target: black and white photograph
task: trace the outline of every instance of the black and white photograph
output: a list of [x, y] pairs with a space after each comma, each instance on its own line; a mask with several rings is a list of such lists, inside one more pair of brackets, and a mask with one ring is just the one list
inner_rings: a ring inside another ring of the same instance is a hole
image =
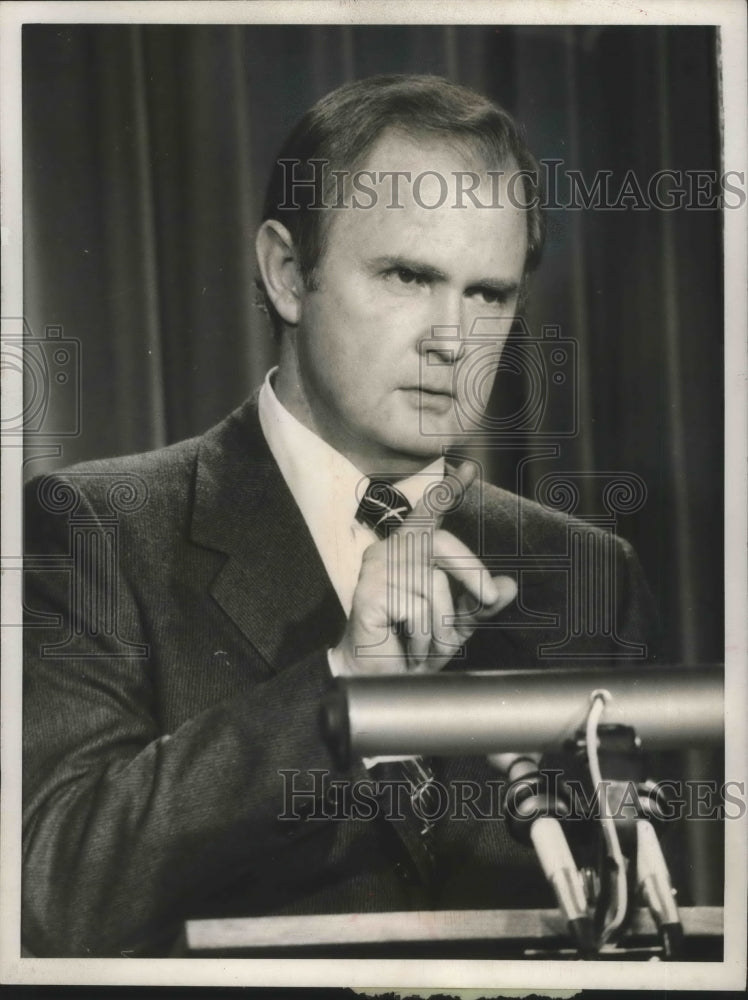
[[3, 619], [2, 969], [5, 983], [415, 987], [743, 988], [746, 968], [746, 527], [745, 523], [746, 27], [743, 4], [633, 4], [371, 3], [6, 3], [3, 15]]

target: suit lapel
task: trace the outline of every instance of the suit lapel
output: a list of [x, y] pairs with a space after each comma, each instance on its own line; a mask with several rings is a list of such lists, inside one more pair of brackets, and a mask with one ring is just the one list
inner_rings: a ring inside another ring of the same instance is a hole
[[202, 439], [198, 456], [191, 538], [200, 545], [223, 552], [229, 557], [210, 587], [212, 596], [265, 660], [278, 669], [297, 661], [317, 649], [337, 642], [345, 623], [344, 614], [301, 514], [270, 453], [260, 427], [255, 400], [251, 400]]

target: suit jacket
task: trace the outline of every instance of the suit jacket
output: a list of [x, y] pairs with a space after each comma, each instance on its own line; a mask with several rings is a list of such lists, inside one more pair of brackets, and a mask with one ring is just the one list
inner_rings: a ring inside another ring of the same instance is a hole
[[[24, 698], [24, 828], [23, 929], [25, 942], [36, 955], [165, 954], [186, 917], [447, 907], [554, 905], [530, 850], [512, 843], [502, 822], [473, 819], [440, 824], [440, 877], [428, 890], [406, 876], [380, 823], [319, 817], [325, 789], [314, 785], [316, 771], [347, 780], [365, 775], [361, 764], [342, 774], [319, 733], [318, 705], [331, 680], [325, 652], [343, 633], [344, 615], [305, 524], [265, 444], [252, 400], [204, 436], [144, 455], [89, 463], [31, 482], [27, 488], [26, 659]], [[454, 669], [544, 665], [537, 646], [559, 639], [569, 591], [564, 571], [523, 572], [521, 599], [475, 636]], [[475, 486], [445, 525], [481, 554], [564, 556], [570, 519], [491, 487]], [[647, 641], [651, 620], [646, 588], [630, 546], [615, 540], [617, 637], [633, 642]], [[489, 777], [485, 762], [465, 760], [444, 765], [444, 776]], [[294, 801], [302, 818], [286, 819], [289, 788], [317, 790]]]

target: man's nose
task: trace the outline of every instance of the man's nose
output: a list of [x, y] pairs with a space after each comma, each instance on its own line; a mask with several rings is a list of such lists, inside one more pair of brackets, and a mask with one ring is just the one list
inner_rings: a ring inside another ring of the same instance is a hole
[[421, 343], [421, 352], [431, 354], [435, 363], [453, 364], [460, 360], [465, 351], [465, 340], [467, 332], [464, 327], [463, 304], [460, 297], [445, 296], [436, 301], [428, 319], [428, 328], [424, 331], [425, 336]]

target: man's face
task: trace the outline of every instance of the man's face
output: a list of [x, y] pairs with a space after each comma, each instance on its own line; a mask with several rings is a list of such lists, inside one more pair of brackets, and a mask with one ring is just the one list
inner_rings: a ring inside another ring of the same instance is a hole
[[[475, 415], [476, 400], [486, 401], [516, 307], [527, 247], [525, 210], [511, 203], [504, 180], [485, 177], [485, 167], [469, 161], [444, 141], [413, 139], [386, 132], [376, 143], [363, 169], [370, 171], [410, 171], [411, 181], [400, 179], [398, 196], [393, 200], [391, 176], [377, 183], [364, 174], [364, 184], [376, 191], [376, 203], [370, 208], [349, 207], [331, 212], [326, 251], [318, 267], [316, 289], [303, 292], [299, 324], [287, 337], [278, 384], [280, 400], [301, 420], [366, 473], [406, 473], [421, 468], [463, 432], [457, 409]], [[479, 206], [455, 188], [469, 189], [471, 180], [456, 181], [455, 174], [471, 170], [481, 175], [474, 194]], [[447, 183], [447, 198], [440, 178], [429, 173], [417, 187], [412, 181], [427, 170], [436, 173]], [[358, 203], [368, 205], [373, 198], [359, 192]], [[403, 208], [390, 207], [397, 200]]]

